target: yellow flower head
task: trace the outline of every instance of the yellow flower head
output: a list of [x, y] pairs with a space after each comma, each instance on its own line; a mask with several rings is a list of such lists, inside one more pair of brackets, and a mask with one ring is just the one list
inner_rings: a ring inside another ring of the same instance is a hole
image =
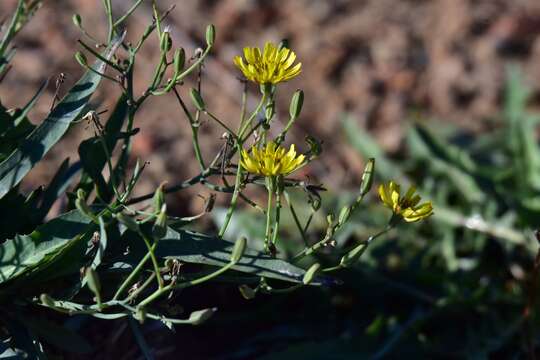
[[420, 195], [415, 195], [416, 188], [412, 185], [403, 197], [400, 194], [400, 185], [392, 181], [390, 181], [388, 185], [382, 184], [379, 186], [378, 191], [381, 199], [385, 206], [389, 207], [395, 214], [401, 216], [406, 222], [415, 222], [431, 216], [433, 213], [433, 209], [431, 201], [426, 202], [419, 204], [421, 199]]
[[299, 168], [304, 164], [305, 156], [301, 154], [297, 155], [294, 144], [290, 146], [289, 151], [273, 142], [270, 142], [261, 148], [254, 145], [249, 153], [244, 149], [241, 154], [241, 166], [249, 172], [259, 175], [270, 177], [280, 175], [286, 175], [291, 173]]
[[233, 60], [235, 65], [239, 68], [247, 79], [262, 84], [274, 84], [290, 80], [296, 76], [301, 72], [301, 62], [293, 66], [293, 64], [296, 59], [296, 54], [291, 50], [287, 48], [279, 48], [271, 42], [266, 42], [262, 55], [259, 48], [255, 48], [246, 47], [243, 49], [244, 55], [244, 59], [240, 56], [235, 56]]

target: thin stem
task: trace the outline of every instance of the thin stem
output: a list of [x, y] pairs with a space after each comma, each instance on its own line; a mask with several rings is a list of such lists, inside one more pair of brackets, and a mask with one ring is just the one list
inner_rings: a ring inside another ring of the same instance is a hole
[[267, 98], [266, 92], [265, 94], [264, 92], [259, 103], [254, 111], [241, 127], [237, 137], [242, 140], [245, 131], [246, 131], [248, 127], [259, 112], [264, 104]]
[[206, 110], [204, 110], [204, 113], [209, 116], [214, 120], [226, 130], [236, 139], [238, 140], [240, 137], [235, 134], [231, 129], [212, 113]]
[[152, 294], [142, 301], [140, 302], [139, 306], [143, 307], [156, 300], [162, 296], [169, 291], [176, 289], [181, 289], [200, 284], [218, 276], [225, 272], [235, 265], [235, 263], [228, 263], [228, 264], [219, 269], [218, 270], [200, 278], [188, 281], [183, 283], [177, 284], [172, 283], [162, 288], [157, 290]]
[[137, 0], [133, 5], [124, 15], [114, 22], [114, 28], [118, 27], [118, 26], [126, 20], [138, 7], [144, 0]]
[[103, 5], [104, 5], [107, 16], [108, 26], [108, 35], [107, 39], [109, 44], [112, 40], [114, 31], [114, 27], [113, 16], [112, 11], [111, 0], [103, 0]]
[[150, 258], [150, 252], [147, 252], [144, 257], [140, 260], [138, 264], [120, 286], [116, 292], [113, 298], [113, 301], [118, 300], [119, 296], [129, 287], [136, 277], [144, 267], [147, 262]]
[[268, 197], [267, 203], [266, 222], [266, 226], [264, 242], [265, 251], [270, 253], [270, 245], [271, 219], [272, 208], [273, 188], [273, 179], [269, 178], [268, 179], [267, 185]]
[[[238, 197], [240, 193], [242, 174], [242, 166], [237, 166], [237, 171], [235, 181], [234, 190], [228, 210], [223, 224], [219, 232], [218, 237], [222, 238], [229, 224], [233, 214], [236, 207]], [[237, 144], [238, 150], [240, 154], [241, 149], [241, 145]]]
[[164, 283], [162, 278], [161, 275], [158, 262], [154, 252], [155, 247], [156, 247], [157, 242], [155, 239], [153, 244], [150, 243], [150, 239], [141, 231], [139, 231], [139, 234], [143, 239], [147, 247], [154, 269], [155, 274], [156, 274], [158, 285], [160, 289], [163, 287]]
[[239, 131], [241, 126], [244, 122], [246, 113], [247, 103], [247, 81], [244, 81], [243, 83], [244, 87], [243, 87], [241, 103], [240, 118]]
[[95, 50], [90, 46], [89, 46], [81, 40], [76, 41], [89, 52], [97, 58], [103, 62], [104, 62], [119, 72], [123, 74], [124, 70], [122, 68], [112, 61], [108, 59]]
[[[272, 243], [275, 245], [277, 241], [279, 229], [280, 221], [281, 199], [281, 194], [279, 182], [276, 187], [276, 197], [275, 214], [275, 218], [274, 227], [272, 235]], [[278, 181], [280, 181], [279, 178]]]
[[149, 277], [145, 280], [145, 282], [129, 295], [124, 301], [129, 303], [133, 300], [143, 291], [151, 284], [155, 276], [156, 276], [154, 272], [152, 272]]
[[285, 196], [286, 200], [288, 204], [294, 221], [300, 233], [305, 246], [308, 246], [308, 242], [306, 234], [301, 224], [291, 200], [290, 202], [290, 200], [289, 196]]
[[23, 5], [24, 7], [24, 0], [19, 0], [18, 3], [17, 8], [13, 16], [8, 29], [4, 35], [0, 44], [0, 57], [3, 57], [9, 43], [13, 37], [17, 32], [17, 25], [22, 14], [24, 10]]
[[181, 97], [177, 89], [173, 87], [173, 91], [177, 99], [189, 121], [191, 127], [192, 133], [192, 139], [193, 147], [195, 154], [197, 160], [202, 172], [206, 168], [200, 147], [199, 143], [198, 134], [199, 124], [198, 120], [193, 118], [190, 112]]

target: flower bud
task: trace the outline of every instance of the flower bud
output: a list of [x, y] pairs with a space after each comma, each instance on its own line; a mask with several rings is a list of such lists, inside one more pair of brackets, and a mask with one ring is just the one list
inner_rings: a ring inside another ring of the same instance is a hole
[[75, 201], [75, 205], [79, 212], [95, 221], [95, 216], [84, 200], [80, 198], [77, 198]]
[[191, 324], [195, 325], [199, 325], [201, 324], [210, 318], [217, 310], [217, 308], [207, 308], [209, 309], [198, 310], [200, 311], [195, 311], [190, 314], [189, 320]]
[[370, 190], [372, 186], [373, 182], [375, 166], [375, 160], [374, 158], [370, 158], [364, 169], [364, 171], [362, 177], [360, 188], [360, 196], [363, 196], [367, 194]]
[[214, 44], [215, 38], [215, 26], [212, 24], [211, 24], [207, 26], [206, 31], [206, 42], [208, 46], [212, 46]]
[[333, 213], [329, 213], [326, 218], [328, 225], [330, 225], [334, 222], [335, 218]]
[[312, 265], [305, 273], [302, 280], [303, 284], [306, 285], [310, 284], [313, 280], [315, 276], [320, 269], [321, 265], [318, 263], [316, 263]]
[[82, 28], [82, 19], [80, 15], [78, 14], [74, 14], [72, 18], [72, 20], [75, 26], [79, 27], [77, 28]]
[[40, 300], [42, 304], [48, 307], [54, 308], [55, 306], [55, 302], [53, 298], [49, 295], [45, 293], [44, 293], [40, 295]]
[[230, 258], [231, 263], [236, 263], [240, 260], [243, 255], [246, 248], [246, 245], [247, 241], [246, 237], [242, 236], [243, 237], [238, 238], [236, 242], [235, 243], [233, 250], [232, 249], [231, 260]]
[[291, 119], [292, 118], [298, 118], [301, 112], [303, 104], [304, 96], [304, 94], [302, 90], [296, 90], [296, 91], [293, 95], [291, 102], [289, 111]]
[[161, 36], [160, 43], [160, 48], [162, 52], [169, 52], [172, 47], [172, 40], [169, 32], [168, 31], [164, 31]]
[[205, 104], [200, 94], [196, 89], [192, 88], [190, 91], [190, 95], [193, 102], [196, 107], [199, 111], [204, 111], [205, 109]]
[[162, 182], [158, 187], [155, 192], [153, 198], [153, 206], [155, 211], [161, 211], [162, 207], [164, 203], [164, 194], [163, 189], [166, 183], [167, 182]]
[[349, 252], [343, 256], [340, 262], [340, 265], [344, 267], [348, 267], [352, 265], [357, 261], [367, 248], [367, 244], [365, 243], [361, 243]]
[[240, 285], [239, 288], [239, 290], [244, 299], [249, 300], [253, 299], [256, 295], [256, 291], [252, 288], [246, 285]]
[[79, 51], [75, 53], [75, 58], [76, 60], [81, 66], [86, 67], [88, 66], [87, 59], [85, 55], [81, 52]]
[[77, 198], [82, 200], [86, 199], [86, 195], [85, 191], [81, 188], [80, 187], [77, 191]]
[[162, 238], [166, 235], [167, 231], [167, 223], [166, 204], [163, 204], [163, 206], [155, 222], [152, 230], [153, 236], [156, 240]]
[[338, 219], [338, 226], [343, 226], [343, 225], [349, 218], [351, 213], [351, 209], [349, 206], [345, 206], [341, 208]]
[[317, 139], [310, 135], [305, 136], [305, 140], [308, 144], [310, 147], [310, 151], [313, 156], [319, 156], [322, 151], [322, 147], [321, 142], [317, 140]]
[[147, 313], [145, 308], [143, 307], [137, 307], [134, 317], [140, 324], [143, 324], [147, 316]]
[[139, 226], [137, 222], [132, 217], [125, 215], [122, 213], [117, 213], [115, 216], [118, 221], [123, 224], [130, 230], [136, 232], [140, 231], [139, 230]]
[[175, 50], [173, 61], [174, 68], [174, 72], [177, 74], [179, 73], [183, 70], [185, 63], [185, 52], [183, 48], [180, 48]]
[[100, 299], [101, 285], [98, 274], [97, 273], [93, 268], [89, 267], [86, 270], [85, 275], [85, 279], [88, 287], [96, 297], [98, 301], [98, 303], [100, 303]]

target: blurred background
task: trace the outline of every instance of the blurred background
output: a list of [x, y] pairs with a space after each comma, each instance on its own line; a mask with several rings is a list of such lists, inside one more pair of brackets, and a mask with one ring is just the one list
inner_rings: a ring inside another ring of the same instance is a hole
[[[175, 46], [183, 46], [190, 57], [204, 42], [204, 28], [211, 22], [217, 27], [216, 45], [204, 67], [202, 92], [211, 110], [231, 125], [238, 122], [242, 85], [231, 59], [246, 46], [261, 46], [266, 42], [287, 39], [303, 65], [302, 75], [278, 88], [278, 121], [285, 121], [291, 95], [297, 87], [305, 91], [305, 104], [289, 140], [303, 145], [306, 133], [324, 142], [321, 158], [297, 175], [325, 185], [329, 190], [326, 211], [333, 211], [351, 195], [337, 194], [337, 190], [356, 190], [366, 157], [377, 157], [379, 181], [394, 178], [419, 185], [421, 194], [434, 201], [436, 216], [426, 224], [397, 230], [368, 253], [359, 267], [340, 274], [346, 284], [338, 290], [308, 290], [289, 295], [263, 296], [247, 302], [231, 287], [216, 285], [219, 296], [208, 300], [204, 291], [182, 301], [221, 307], [215, 321], [198, 328], [178, 328], [174, 335], [155, 325], [145, 326], [145, 332], [161, 334], [148, 341], [163, 352], [157, 358], [177, 358], [180, 347], [187, 358], [243, 359], [263, 357], [332, 359], [363, 358], [456, 358], [533, 358], [537, 341], [535, 315], [522, 315], [534, 302], [535, 287], [528, 286], [537, 245], [531, 232], [540, 224], [540, 161], [536, 135], [538, 116], [534, 114], [540, 104], [540, 2], [536, 0], [376, 0], [352, 1], [158, 0], [162, 12], [174, 6], [166, 21]], [[16, 40], [18, 53], [0, 91], [5, 107], [21, 106], [47, 78], [55, 79], [62, 72], [67, 77], [59, 93], [68, 89], [83, 72], [72, 56], [79, 48], [76, 40], [85, 38], [72, 23], [72, 14], [81, 14], [84, 28], [99, 40], [105, 38], [106, 22], [99, 0], [48, 0]], [[138, 114], [136, 125], [142, 130], [135, 138], [134, 155], [149, 163], [138, 194], [150, 193], [160, 181], [178, 182], [197, 173], [197, 164], [192, 159], [191, 129], [173, 96], [151, 97]], [[82, 122], [33, 170], [25, 186], [29, 189], [48, 182], [65, 156], [77, 157], [77, 143], [94, 132]], [[89, 323], [82, 330], [102, 347], [95, 353], [105, 358], [138, 358], [137, 348], [119, 321], [111, 333], [97, 331], [104, 325]], [[386, 213], [371, 200], [352, 226], [338, 238], [338, 247], [365, 237], [384, 224]], [[193, 214], [201, 210], [206, 189], [197, 188], [168, 197], [169, 208], [177, 215]], [[138, 60], [136, 87], [142, 91], [157, 64], [158, 40], [145, 46]], [[149, 0], [134, 13], [127, 26], [127, 40], [136, 40], [153, 18]], [[217, 140], [222, 132], [214, 123], [202, 120], [201, 145], [208, 159], [222, 146]], [[105, 84], [93, 99], [97, 109], [110, 109], [119, 93], [113, 85]], [[49, 112], [55, 89], [53, 80], [30, 119], [37, 123]], [[249, 230], [256, 237], [260, 228], [254, 219], [232, 229], [230, 237]], [[0, 18], [7, 18], [17, 3], [13, 0], [0, 1]], [[131, 5], [132, 0], [112, 0], [115, 12], [122, 15]], [[250, 83], [248, 104], [253, 108], [257, 100], [258, 88]]]

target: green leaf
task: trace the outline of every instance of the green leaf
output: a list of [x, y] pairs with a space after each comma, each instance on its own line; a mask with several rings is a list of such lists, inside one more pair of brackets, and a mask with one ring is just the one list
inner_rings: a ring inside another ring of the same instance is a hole
[[41, 220], [45, 217], [56, 200], [65, 193], [72, 180], [79, 171], [80, 167], [79, 162], [69, 167], [69, 158], [66, 158], [59, 168], [43, 194], [42, 201], [39, 210]]
[[[202, 264], [216, 266], [223, 266], [229, 264], [234, 245], [233, 243], [210, 236], [190, 231], [184, 230], [177, 231], [169, 228], [165, 237], [159, 241], [156, 253], [163, 258], [168, 259], [176, 259], [182, 262]], [[287, 281], [297, 283], [301, 283], [305, 272], [304, 270], [287, 262], [256, 251], [251, 249], [246, 249], [243, 256], [233, 268], [237, 271], [263, 277]], [[335, 284], [334, 280], [328, 277], [317, 276], [310, 285]]]
[[455, 188], [459, 191], [468, 202], [474, 202], [478, 203], [484, 200], [486, 195], [477, 184], [474, 177], [453, 164], [440, 159], [432, 153], [432, 148], [424, 142], [424, 137], [420, 136], [416, 126], [412, 126], [407, 133], [407, 142], [412, 156], [423, 164], [427, 162], [430, 166], [428, 172], [432, 175], [439, 174], [443, 176], [453, 183]]
[[364, 130], [360, 128], [352, 117], [348, 116], [343, 118], [343, 127], [345, 136], [348, 141], [358, 152], [364, 159], [375, 158], [377, 162], [376, 176], [379, 176], [386, 180], [394, 179], [398, 179], [402, 177], [402, 173], [399, 171], [399, 167], [390, 160], [387, 157], [383, 150], [371, 136]]
[[28, 235], [18, 235], [11, 239], [0, 245], [0, 284], [3, 284], [31, 270], [36, 271], [43, 264], [54, 255], [60, 252], [75, 239], [79, 238], [80, 234], [87, 228], [90, 220], [76, 210], [74, 210], [52, 220], [38, 228]]
[[[104, 150], [104, 145], [100, 138], [96, 136], [81, 142], [78, 151], [83, 168], [85, 172], [97, 185], [103, 195], [110, 195], [112, 189], [109, 189], [102, 174], [102, 171], [107, 161], [108, 157]], [[104, 128], [103, 135], [107, 149], [109, 155], [112, 154], [118, 140], [121, 136], [121, 130], [127, 114], [127, 105], [126, 98], [123, 94], [117, 102], [114, 110], [110, 116]]]
[[[96, 89], [102, 77], [92, 71], [87, 71], [49, 115], [21, 144], [11, 155], [0, 164], [0, 198], [6, 194], [23, 179], [26, 174], [31, 170], [60, 139], [68, 129], [72, 122], [79, 117], [85, 108], [91, 96]], [[104, 54], [105, 58], [110, 58], [121, 42], [121, 38], [117, 38], [111, 44]], [[102, 73], [105, 69], [105, 63], [99, 60], [92, 67], [97, 71]]]
[[422, 124], [415, 124], [415, 129], [420, 138], [429, 149], [433, 155], [451, 164], [468, 173], [477, 173], [478, 167], [472, 158], [463, 148], [445, 141], [436, 136]]

